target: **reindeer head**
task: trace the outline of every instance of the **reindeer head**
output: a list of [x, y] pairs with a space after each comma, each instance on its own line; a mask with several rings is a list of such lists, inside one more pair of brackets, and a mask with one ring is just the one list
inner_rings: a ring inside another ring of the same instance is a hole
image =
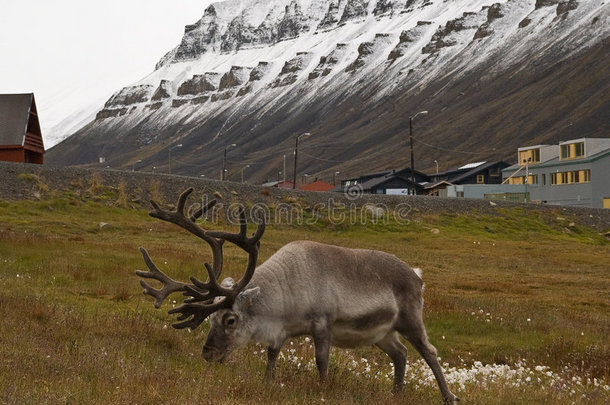
[[[248, 288], [238, 294], [231, 308], [222, 309], [210, 315], [210, 330], [202, 352], [204, 359], [208, 361], [216, 361], [221, 362], [232, 352], [248, 343], [250, 341], [256, 327], [256, 322], [253, 318], [250, 309], [261, 291], [259, 287]], [[225, 279], [222, 284], [232, 283], [232, 279]]]
[[[175, 212], [163, 210], [152, 200], [153, 209], [150, 213], [151, 216], [176, 224], [206, 241], [212, 249], [214, 266], [204, 263], [208, 276], [208, 282], [202, 282], [194, 277], [190, 277], [192, 284], [184, 283], [171, 279], [157, 268], [144, 248], [139, 248], [150, 271], [135, 271], [141, 277], [160, 281], [164, 286], [160, 289], [155, 289], [143, 280], [140, 282], [146, 294], [155, 298], [155, 307], [159, 308], [164, 299], [174, 292], [182, 292], [187, 298], [182, 305], [169, 311], [170, 314], [177, 313], [179, 322], [171, 326], [178, 329], [198, 327], [207, 317], [213, 314], [209, 336], [203, 349], [204, 359], [212, 361], [221, 361], [233, 350], [247, 342], [249, 337], [247, 324], [248, 305], [258, 293], [258, 288], [246, 289], [255, 271], [261, 238], [265, 229], [265, 220], [261, 218], [256, 231], [251, 237], [247, 237], [247, 224], [244, 209], [239, 210], [240, 232], [236, 234], [218, 231], [207, 231], [194, 222], [216, 203], [212, 201], [188, 219], [184, 213], [185, 201], [193, 190], [191, 187], [180, 195]], [[218, 279], [222, 271], [222, 246], [226, 240], [248, 252], [248, 263], [243, 278], [235, 284], [230, 278], [219, 284]]]

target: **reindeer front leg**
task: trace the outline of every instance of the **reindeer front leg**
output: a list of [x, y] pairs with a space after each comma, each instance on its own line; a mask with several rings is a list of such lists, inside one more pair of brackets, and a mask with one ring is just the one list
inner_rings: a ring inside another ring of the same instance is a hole
[[281, 344], [277, 348], [270, 346], [267, 349], [267, 360], [268, 358], [264, 379], [264, 383], [269, 383], [274, 379], [275, 375], [276, 361], [281, 349]]
[[315, 358], [321, 382], [327, 379], [328, 372], [329, 356], [331, 332], [327, 320], [314, 320], [312, 327], [312, 332], [315, 348]]

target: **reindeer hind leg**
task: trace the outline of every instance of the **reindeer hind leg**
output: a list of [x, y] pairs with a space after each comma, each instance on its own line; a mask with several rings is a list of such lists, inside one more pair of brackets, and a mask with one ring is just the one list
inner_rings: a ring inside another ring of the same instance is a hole
[[438, 360], [436, 348], [429, 342], [422, 316], [422, 311], [418, 311], [413, 314], [403, 315], [399, 326], [397, 329], [413, 346], [421, 355], [431, 369], [435, 377], [443, 398], [445, 404], [453, 404], [460, 400], [450, 390], [446, 381], [440, 364]]
[[394, 366], [394, 379], [393, 392], [398, 393], [402, 390], [404, 382], [405, 371], [407, 355], [407, 349], [400, 341], [398, 333], [393, 331], [380, 341], [375, 345], [385, 352], [392, 359]]

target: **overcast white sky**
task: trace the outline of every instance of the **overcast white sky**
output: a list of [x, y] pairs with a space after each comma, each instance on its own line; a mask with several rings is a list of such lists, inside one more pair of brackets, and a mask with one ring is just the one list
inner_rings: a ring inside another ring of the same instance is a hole
[[154, 70], [155, 63], [168, 51], [179, 44], [185, 25], [193, 23], [202, 17], [204, 9], [212, 0], [114, 0], [94, 1], [72, 0], [0, 0], [0, 93], [21, 93], [34, 92], [43, 129], [55, 126], [66, 116], [89, 103], [102, 102], [113, 92], [142, 78]]

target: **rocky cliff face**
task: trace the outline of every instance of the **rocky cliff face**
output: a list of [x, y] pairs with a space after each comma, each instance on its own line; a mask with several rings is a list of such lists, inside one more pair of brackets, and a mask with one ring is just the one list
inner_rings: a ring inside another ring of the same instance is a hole
[[609, 7], [603, 0], [454, 0], [230, 0], [209, 5], [197, 22], [186, 27], [182, 41], [158, 62], [155, 72], [133, 85], [120, 90], [101, 108], [95, 120], [47, 154], [50, 162], [81, 164], [96, 161], [99, 154], [112, 155], [117, 167], [137, 158], [157, 167], [166, 161], [166, 146], [178, 141], [185, 146], [173, 152], [180, 163], [172, 170], [218, 174], [219, 154], [229, 142], [240, 146], [231, 153], [261, 180], [277, 172], [277, 156], [290, 155], [295, 134], [311, 132], [317, 135], [303, 144], [302, 163], [310, 174], [404, 166], [409, 162], [400, 147], [404, 142], [406, 117], [422, 109], [431, 113], [421, 120], [421, 148], [426, 150], [417, 164], [432, 165], [432, 161], [460, 163], [468, 159], [512, 158], [518, 146], [589, 136], [608, 136]]

